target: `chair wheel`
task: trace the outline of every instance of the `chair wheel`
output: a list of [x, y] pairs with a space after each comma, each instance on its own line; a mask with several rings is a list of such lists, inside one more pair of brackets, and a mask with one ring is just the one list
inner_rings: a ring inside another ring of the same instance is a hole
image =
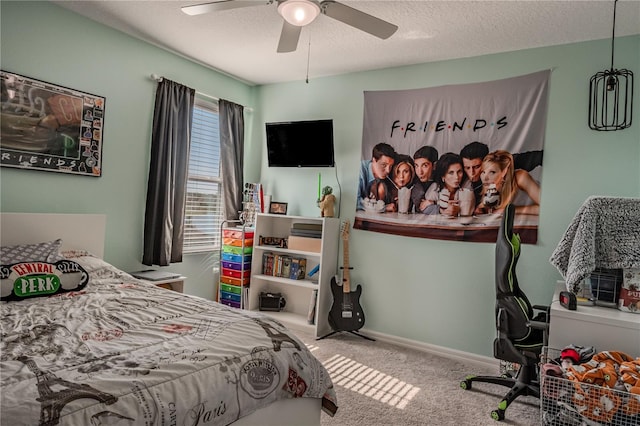
[[493, 420], [499, 421], [504, 420], [505, 416], [505, 411], [500, 409], [496, 409], [491, 412], [491, 416]]
[[470, 390], [472, 386], [472, 382], [468, 380], [464, 380], [460, 382], [460, 387], [465, 390]]

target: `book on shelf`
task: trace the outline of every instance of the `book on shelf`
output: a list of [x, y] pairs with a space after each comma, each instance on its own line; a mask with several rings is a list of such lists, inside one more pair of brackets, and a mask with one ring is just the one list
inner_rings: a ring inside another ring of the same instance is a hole
[[281, 272], [282, 264], [282, 255], [274, 255], [274, 262], [273, 273], [270, 275], [276, 276], [280, 276]]
[[293, 229], [309, 230], [322, 231], [322, 224], [320, 223], [308, 223], [294, 222], [291, 227]]
[[297, 236], [315, 238], [322, 238], [322, 231], [309, 230], [305, 230], [295, 229], [292, 228], [290, 231], [290, 235]]
[[290, 235], [298, 236], [302, 237], [321, 238], [322, 236], [322, 224], [310, 223], [297, 223], [293, 223], [290, 229]]
[[282, 258], [282, 264], [279, 276], [287, 278], [289, 278], [291, 269], [291, 257], [289, 256], [281, 256]]
[[296, 257], [292, 258], [291, 269], [289, 277], [290, 279], [299, 280], [304, 279], [306, 271], [306, 265], [307, 259], [305, 258]]
[[312, 290], [312, 291], [309, 303], [309, 306], [307, 320], [309, 324], [314, 324], [315, 322], [315, 318], [316, 304], [318, 291], [319, 290], [316, 289]]
[[299, 263], [300, 267], [298, 273], [297, 279], [304, 279], [306, 272], [307, 259], [305, 258], [300, 258], [300, 262]]
[[294, 257], [291, 260], [291, 264], [290, 273], [288, 277], [289, 278], [294, 280], [298, 279], [298, 275], [300, 266], [300, 258]]
[[262, 273], [265, 275], [274, 275], [274, 254], [271, 252], [266, 252], [263, 254]]

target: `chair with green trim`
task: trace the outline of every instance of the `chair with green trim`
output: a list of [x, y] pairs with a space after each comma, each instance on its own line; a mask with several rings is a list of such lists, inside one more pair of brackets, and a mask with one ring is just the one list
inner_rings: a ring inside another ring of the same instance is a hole
[[[526, 296], [519, 287], [516, 272], [516, 267], [520, 254], [520, 236], [512, 231], [515, 213], [515, 206], [509, 204], [504, 210], [495, 249], [495, 277], [496, 299], [495, 310], [496, 316], [497, 336], [494, 341], [494, 358], [517, 365], [517, 372], [513, 375], [507, 372], [501, 376], [467, 376], [459, 385], [464, 389], [471, 389], [473, 381], [502, 385], [511, 388], [490, 415], [495, 420], [503, 420], [508, 406], [520, 395], [540, 397], [539, 374], [539, 358], [543, 347], [547, 343], [549, 307], [537, 305], [532, 306]], [[534, 310], [541, 311], [534, 317]]]

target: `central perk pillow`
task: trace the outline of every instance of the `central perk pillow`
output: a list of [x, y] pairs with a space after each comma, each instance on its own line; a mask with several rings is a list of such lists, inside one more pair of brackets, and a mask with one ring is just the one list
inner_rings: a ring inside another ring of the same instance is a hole
[[0, 300], [6, 301], [13, 300], [21, 300], [34, 297], [49, 296], [60, 293], [82, 290], [88, 282], [89, 276], [85, 269], [76, 262], [69, 260], [61, 260], [53, 263], [39, 261], [15, 263], [10, 265], [0, 265]]

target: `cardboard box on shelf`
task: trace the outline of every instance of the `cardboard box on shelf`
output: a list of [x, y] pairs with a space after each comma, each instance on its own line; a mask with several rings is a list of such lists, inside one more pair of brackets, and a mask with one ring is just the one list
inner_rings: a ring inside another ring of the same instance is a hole
[[291, 250], [298, 250], [312, 252], [320, 253], [321, 249], [322, 239], [317, 238], [294, 236], [293, 235], [288, 237], [288, 248]]

